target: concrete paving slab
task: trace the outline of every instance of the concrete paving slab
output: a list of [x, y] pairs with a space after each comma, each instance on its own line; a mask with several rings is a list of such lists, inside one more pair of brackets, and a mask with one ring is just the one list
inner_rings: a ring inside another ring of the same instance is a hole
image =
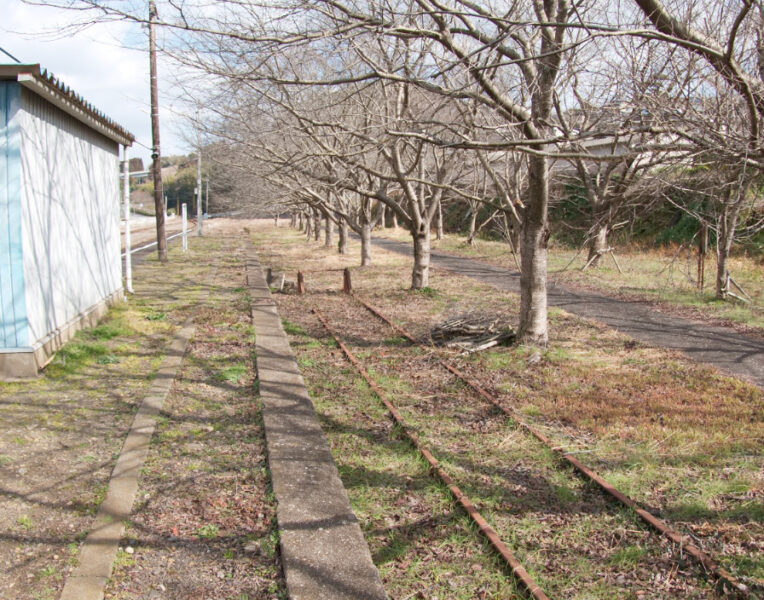
[[111, 574], [112, 568], [124, 530], [124, 521], [129, 518], [138, 489], [138, 479], [147, 455], [158, 415], [172, 385], [188, 344], [195, 331], [189, 320], [179, 331], [171, 344], [148, 393], [137, 412], [112, 473], [104, 500], [101, 504], [79, 554], [79, 565], [65, 583], [60, 600], [102, 600], [105, 586]]
[[287, 338], [256, 255], [252, 249], [247, 261], [248, 282], [252, 300], [252, 315], [256, 336], [256, 355], [260, 394], [263, 402], [263, 415], [269, 466], [276, 500], [282, 562], [289, 596], [293, 600], [383, 600], [387, 597], [356, 518], [352, 510]]

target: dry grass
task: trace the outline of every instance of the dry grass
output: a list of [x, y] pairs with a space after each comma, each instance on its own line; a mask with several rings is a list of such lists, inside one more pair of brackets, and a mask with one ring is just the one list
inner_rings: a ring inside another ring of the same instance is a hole
[[[637, 247], [616, 248], [616, 256], [623, 273], [620, 272], [609, 255], [604, 257], [599, 267], [581, 270], [586, 263], [587, 252], [552, 243], [549, 250], [549, 282], [609, 294], [628, 299], [653, 301], [666, 310], [696, 318], [724, 324], [731, 324], [746, 330], [764, 334], [764, 264], [760, 261], [741, 254], [730, 258], [730, 271], [735, 279], [753, 299], [749, 305], [736, 301], [717, 301], [714, 297], [715, 260], [713, 252], [708, 253], [706, 261], [706, 281], [703, 294], [698, 292], [696, 286], [696, 256], [686, 247], [643, 248]], [[447, 234], [443, 240], [432, 240], [432, 248], [516, 270], [516, 264], [506, 243], [478, 239], [474, 247], [467, 246], [465, 237], [457, 234]], [[402, 228], [395, 232], [389, 229], [377, 235], [410, 242], [410, 237]]]
[[96, 328], [81, 331], [62, 348], [38, 380], [20, 383], [0, 383], [0, 532], [0, 598], [19, 600], [27, 598], [52, 598], [60, 592], [65, 576], [75, 563], [79, 546], [104, 495], [109, 476], [136, 407], [148, 388], [174, 330], [183, 317], [169, 309], [173, 304], [181, 314], [198, 293], [185, 288], [184, 280], [194, 272], [205, 273], [206, 267], [177, 270], [169, 274], [150, 259], [137, 271], [136, 294], [128, 303], [115, 306]]
[[[761, 390], [669, 353], [644, 347], [611, 330], [554, 310], [550, 314], [552, 340], [538, 363], [528, 361], [532, 348], [498, 348], [457, 362], [461, 367], [565, 447], [577, 451], [614, 483], [695, 537], [711, 552], [723, 556], [724, 565], [751, 583], [764, 578], [764, 531], [762, 461], [764, 399]], [[324, 270], [313, 267], [307, 279], [309, 297], [331, 315], [341, 332], [412, 421], [423, 431], [454, 474], [488, 511], [497, 526], [511, 538], [549, 588], [564, 597], [635, 597], [714, 597], [703, 577], [626, 513], [604, 506], [574, 477], [553, 465], [554, 460], [528, 444], [515, 428], [456, 383], [430, 372], [431, 362], [401, 343], [400, 336], [339, 295], [342, 274], [333, 270], [347, 261], [287, 230], [258, 230], [262, 262], [292, 272], [310, 257], [312, 266], [326, 261]], [[425, 294], [407, 291], [409, 261], [375, 249], [371, 269], [354, 269], [354, 289], [415, 334], [422, 337], [433, 324], [452, 314], [479, 311], [503, 315], [511, 325], [518, 298], [469, 280], [435, 272], [432, 289]], [[304, 349], [303, 370], [318, 396], [319, 410], [329, 413], [336, 402], [355, 402], [347, 382], [336, 390], [328, 384], [349, 376], [331, 350], [321, 344], [322, 336], [298, 298], [286, 297], [282, 306], [286, 317], [300, 324], [305, 333], [297, 335]], [[360, 425], [359, 411], [372, 410], [369, 402], [349, 412], [339, 424], [348, 438], [363, 437], [369, 424]], [[337, 462], [375, 460], [362, 456], [335, 455]], [[361, 515], [387, 509], [361, 506]], [[568, 515], [589, 515], [571, 521]]]
[[[0, 383], [0, 583], [0, 597], [4, 600], [51, 600], [59, 595], [65, 579], [77, 563], [79, 547], [104, 496], [108, 479], [137, 406], [145, 395], [177, 326], [198, 312], [197, 301], [210, 290], [207, 286], [211, 258], [225, 255], [217, 238], [192, 239], [189, 253], [182, 257], [176, 245], [171, 249], [170, 265], [160, 265], [152, 255], [134, 270], [136, 294], [127, 303], [115, 306], [97, 327], [81, 332], [63, 348], [38, 380], [24, 383]], [[212, 296], [217, 308], [199, 317], [210, 326], [211, 336], [236, 335], [236, 343], [249, 343], [251, 332], [229, 323], [230, 329], [219, 324], [232, 297], [240, 300], [231, 309], [241, 310], [241, 297], [227, 288], [234, 280], [232, 276], [219, 287], [221, 297]], [[256, 409], [251, 407], [251, 362], [234, 395], [238, 408], [248, 407], [230, 418], [238, 420], [230, 435], [240, 437], [245, 419], [254, 419], [246, 434], [253, 449], [261, 445]], [[268, 497], [264, 479], [266, 474], [258, 471], [254, 455], [248, 458], [256, 472], [250, 480], [249, 507], [263, 513], [261, 523], [269, 536], [273, 502]], [[254, 573], [265, 580], [263, 598], [271, 598], [282, 589], [276, 559], [264, 555], [253, 562], [261, 572]], [[135, 557], [120, 552], [117, 568], [133, 568]], [[212, 409], [205, 404], [203, 416], [213, 421], [225, 408]], [[215, 374], [205, 372], [212, 391], [221, 388]], [[222, 377], [235, 375], [226, 371], [225, 356], [216, 358]], [[242, 562], [240, 555], [229, 562], [222, 553], [215, 558], [225, 565]], [[191, 378], [184, 382], [191, 391], [197, 383]], [[207, 553], [207, 548], [198, 543], [194, 552]], [[227, 356], [231, 348], [220, 345]], [[201, 378], [197, 392], [205, 389]], [[220, 466], [226, 463], [216, 454]], [[204, 446], [197, 452], [207, 455]], [[237, 450], [243, 440], [236, 439]], [[267, 591], [274, 584], [276, 592]]]
[[284, 597], [284, 584], [278, 559], [274, 501], [269, 486], [259, 400], [252, 403], [255, 378], [253, 355], [254, 331], [251, 323], [245, 270], [241, 255], [245, 236], [221, 238], [221, 248], [211, 248], [208, 238], [196, 243], [206, 247], [208, 258], [218, 263], [208, 299], [193, 308], [196, 334], [163, 411], [140, 482], [139, 501], [122, 545], [135, 551], [118, 564], [106, 590], [106, 598], [123, 599], [157, 596], [165, 599], [208, 598], [240, 598], [273, 600]]

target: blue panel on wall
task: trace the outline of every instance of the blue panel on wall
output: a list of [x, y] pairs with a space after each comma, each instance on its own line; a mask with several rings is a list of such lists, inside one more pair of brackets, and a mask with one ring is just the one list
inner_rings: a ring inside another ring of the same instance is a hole
[[14, 116], [20, 107], [20, 85], [15, 82], [0, 82], [0, 348], [26, 347], [29, 343], [24, 282], [21, 213], [21, 175], [20, 134], [17, 123], [12, 122]]

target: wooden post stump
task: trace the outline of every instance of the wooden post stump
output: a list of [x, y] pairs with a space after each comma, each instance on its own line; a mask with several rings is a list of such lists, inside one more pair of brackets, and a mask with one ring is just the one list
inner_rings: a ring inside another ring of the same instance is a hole
[[297, 293], [301, 295], [305, 294], [304, 279], [302, 272], [298, 270], [297, 277]]
[[352, 294], [352, 289], [351, 274], [349, 269], [345, 268], [343, 272], [343, 289], [344, 293], [348, 294]]

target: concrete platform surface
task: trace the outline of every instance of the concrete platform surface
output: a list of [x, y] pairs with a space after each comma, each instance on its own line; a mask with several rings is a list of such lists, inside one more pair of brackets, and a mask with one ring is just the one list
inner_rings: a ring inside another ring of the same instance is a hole
[[252, 248], [247, 259], [247, 276], [252, 299], [252, 315], [256, 338], [256, 356], [269, 466], [276, 499], [282, 561], [289, 597], [293, 600], [383, 600], [387, 597], [340, 478], [288, 341], [256, 255]]

